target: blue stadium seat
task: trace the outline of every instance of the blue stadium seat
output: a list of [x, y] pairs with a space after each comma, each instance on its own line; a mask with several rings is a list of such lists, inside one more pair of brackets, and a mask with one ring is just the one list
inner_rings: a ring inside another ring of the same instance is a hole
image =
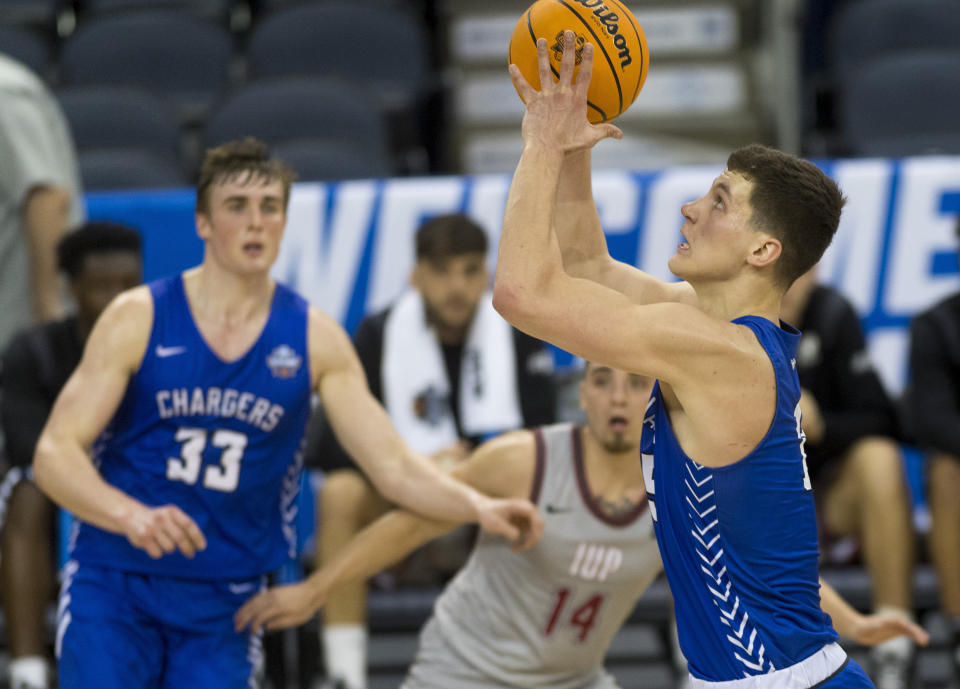
[[149, 90], [175, 105], [177, 116], [185, 121], [201, 119], [217, 95], [228, 86], [232, 47], [232, 38], [226, 29], [196, 17], [170, 10], [147, 10], [95, 18], [83, 24], [64, 42], [61, 58], [61, 80], [64, 85], [96, 85], [133, 86]]
[[61, 88], [56, 94], [70, 125], [77, 150], [121, 148], [140, 148], [149, 150], [174, 162], [180, 158], [180, 135], [176, 119], [161, 100], [146, 90], [126, 87], [80, 87]]
[[66, 0], [0, 0], [0, 24], [25, 24], [46, 26], [52, 28], [56, 22], [56, 17]]
[[50, 47], [47, 42], [31, 29], [13, 26], [0, 25], [0, 51], [24, 64], [41, 77], [46, 77], [50, 63]]
[[889, 55], [866, 63], [851, 72], [846, 80], [839, 105], [842, 127], [846, 142], [854, 155], [869, 156], [900, 156], [935, 153], [960, 154], [960, 128], [957, 123], [957, 113], [960, 109], [960, 51], [938, 52], [932, 50]]
[[267, 15], [252, 29], [248, 49], [249, 71], [252, 78], [275, 78], [294, 75], [310, 75], [341, 79], [349, 90], [363, 89], [389, 106], [396, 102], [409, 103], [415, 100], [429, 78], [428, 51], [429, 42], [424, 28], [407, 13], [368, 4], [336, 2], [319, 2], [282, 9]]
[[236, 0], [78, 0], [76, 3], [78, 11], [84, 16], [114, 12], [123, 12], [132, 10], [157, 9], [169, 9], [219, 20], [225, 20], [228, 16], [232, 7], [236, 4]]
[[229, 5], [233, 4], [233, 0], [77, 0], [78, 10], [85, 12], [109, 12], [121, 10], [166, 9], [192, 12], [199, 6], [203, 9], [208, 8], [219, 11], [225, 11]]
[[375, 107], [361, 96], [344, 89], [336, 82], [313, 78], [293, 78], [274, 81], [255, 82], [237, 90], [215, 109], [207, 123], [204, 135], [205, 145], [212, 146], [244, 136], [255, 136], [274, 146], [301, 140], [315, 140], [337, 141], [349, 144], [348, 149], [357, 160], [343, 162], [355, 171], [362, 161], [369, 161], [370, 175], [378, 174], [380, 160], [390, 160], [389, 145], [383, 119]]
[[354, 179], [389, 177], [395, 172], [386, 151], [373, 147], [366, 148], [353, 141], [344, 141], [325, 138], [311, 138], [285, 141], [273, 146], [273, 153], [286, 162], [297, 173], [299, 181], [332, 181]]
[[[313, 3], [318, 4], [324, 2], [342, 2], [342, 0], [251, 0], [250, 4], [255, 14], [259, 15], [294, 6]], [[424, 13], [424, 0], [355, 0], [357, 4], [365, 6], [385, 7], [420, 13]]]
[[165, 157], [145, 149], [135, 148], [113, 148], [80, 151], [78, 155], [82, 181], [86, 191], [145, 189], [154, 189], [186, 186], [188, 183], [178, 166]]
[[956, 0], [858, 0], [840, 9], [829, 27], [830, 55], [836, 77], [842, 80], [849, 71], [864, 61], [900, 51], [931, 50], [960, 50], [960, 2]]

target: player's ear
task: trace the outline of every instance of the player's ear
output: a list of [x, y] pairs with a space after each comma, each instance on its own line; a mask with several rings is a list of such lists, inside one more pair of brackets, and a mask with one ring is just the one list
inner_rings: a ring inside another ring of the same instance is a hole
[[202, 211], [197, 211], [195, 214], [195, 226], [199, 237], [204, 240], [208, 239], [211, 234], [210, 219], [207, 213]]
[[764, 234], [760, 234], [748, 257], [748, 263], [756, 267], [761, 268], [768, 266], [775, 262], [782, 255], [782, 245], [779, 239], [770, 235]]

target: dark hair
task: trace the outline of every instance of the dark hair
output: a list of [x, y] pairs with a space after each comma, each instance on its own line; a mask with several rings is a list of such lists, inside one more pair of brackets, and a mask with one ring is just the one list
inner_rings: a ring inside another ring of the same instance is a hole
[[138, 231], [128, 226], [113, 222], [99, 221], [91, 221], [68, 233], [60, 241], [57, 248], [58, 266], [71, 279], [76, 279], [82, 271], [84, 259], [91, 254], [113, 252], [130, 252], [141, 256], [141, 239]]
[[475, 252], [486, 253], [488, 246], [487, 236], [482, 227], [464, 214], [448, 214], [435, 217], [421, 225], [416, 234], [416, 259], [440, 259]]
[[197, 187], [196, 209], [197, 213], [209, 213], [209, 192], [212, 185], [231, 180], [241, 180], [245, 182], [255, 178], [264, 184], [279, 180], [283, 184], [285, 208], [289, 200], [290, 188], [296, 176], [292, 169], [284, 162], [276, 158], [272, 158], [268, 147], [265, 143], [253, 137], [247, 137], [242, 139], [231, 141], [207, 150], [202, 164]]
[[753, 186], [750, 198], [753, 225], [772, 234], [782, 243], [782, 253], [774, 267], [780, 282], [786, 287], [816, 264], [830, 243], [838, 226], [842, 209], [846, 200], [835, 182], [811, 162], [762, 145], [752, 144], [734, 151], [728, 158], [727, 168], [745, 177]]

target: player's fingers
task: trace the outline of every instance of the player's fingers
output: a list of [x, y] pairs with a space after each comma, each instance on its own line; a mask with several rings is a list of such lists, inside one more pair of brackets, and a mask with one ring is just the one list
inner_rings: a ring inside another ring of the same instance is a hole
[[235, 630], [239, 632], [254, 623], [262, 613], [264, 609], [270, 607], [270, 596], [269, 592], [263, 592], [254, 596], [243, 605], [235, 614], [234, 618]]
[[538, 513], [534, 513], [532, 516], [524, 519], [524, 525], [521, 532], [521, 537], [513, 544], [512, 549], [516, 552], [520, 552], [528, 549], [536, 545], [542, 537], [543, 529], [543, 522]]
[[597, 142], [605, 138], [621, 139], [623, 135], [622, 131], [614, 125], [607, 123], [593, 126], [593, 128]]
[[585, 43], [581, 53], [581, 59], [580, 68], [577, 74], [576, 89], [586, 97], [592, 76], [592, 68], [594, 52], [592, 43]]
[[548, 46], [545, 38], [538, 38], [536, 43], [537, 49], [538, 67], [541, 91], [546, 90], [553, 82], [553, 76], [548, 51]]
[[495, 523], [495, 531], [512, 542], [518, 540], [521, 534], [521, 530], [508, 519], [502, 518], [498, 518]]
[[185, 528], [176, 518], [175, 514], [172, 513], [167, 515], [165, 519], [162, 523], [162, 530], [163, 536], [172, 542], [175, 550], [179, 550], [185, 557], [192, 558], [195, 554], [195, 547]]
[[180, 531], [189, 542], [192, 550], [198, 551], [206, 549], [206, 540], [204, 535], [194, 520], [185, 513], [178, 509], [172, 516]]
[[141, 542], [143, 543], [138, 546], [145, 550], [152, 559], [158, 559], [163, 556], [164, 552], [162, 548], [158, 544], [154, 538], [148, 537]]
[[248, 626], [253, 614], [253, 610], [255, 610], [256, 601], [262, 594], [253, 597], [238, 609], [234, 616], [234, 627], [236, 632], [240, 632]]
[[177, 548], [177, 544], [174, 537], [168, 532], [169, 526], [160, 522], [153, 531], [153, 541], [159, 546], [163, 553], [168, 554], [174, 552]]
[[928, 645], [930, 638], [928, 632], [922, 627], [908, 620], [902, 620], [905, 634], [914, 640], [917, 645], [924, 646]]
[[574, 31], [566, 30], [563, 36], [563, 51], [561, 61], [561, 66], [559, 78], [559, 82], [561, 86], [570, 86], [573, 82], [573, 74], [576, 60], [575, 37]]
[[252, 618], [249, 625], [251, 630], [255, 633], [259, 633], [265, 629], [268, 621], [274, 617], [275, 613], [270, 609], [263, 609], [258, 611]]
[[534, 512], [531, 522], [531, 526], [528, 532], [529, 536], [529, 547], [531, 547], [540, 541], [543, 535], [544, 529], [544, 522], [539, 511], [534, 511]]
[[514, 64], [510, 64], [508, 68], [509, 73], [518, 92], [524, 102], [529, 102], [530, 98], [536, 94], [536, 90], [528, 83], [518, 67]]

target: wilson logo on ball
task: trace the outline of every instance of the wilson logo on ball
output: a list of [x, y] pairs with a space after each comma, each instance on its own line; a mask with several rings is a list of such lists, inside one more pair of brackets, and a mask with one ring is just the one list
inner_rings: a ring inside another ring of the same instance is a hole
[[592, 13], [606, 29], [608, 35], [612, 37], [614, 46], [620, 50], [617, 56], [621, 58], [621, 68], [625, 67], [632, 63], [632, 60], [626, 38], [619, 31], [619, 24], [620, 18], [615, 11], [599, 0], [572, 0], [573, 4], [578, 4], [587, 9], [592, 9]]

